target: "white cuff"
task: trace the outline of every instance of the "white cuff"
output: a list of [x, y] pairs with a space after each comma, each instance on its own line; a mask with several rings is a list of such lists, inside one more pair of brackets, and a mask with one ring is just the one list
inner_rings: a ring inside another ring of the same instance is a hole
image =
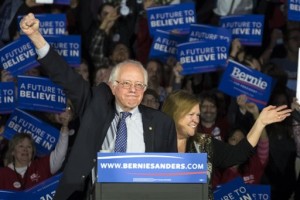
[[38, 56], [38, 59], [44, 58], [47, 54], [49, 51], [50, 47], [49, 43], [46, 42], [46, 43], [43, 47], [39, 49], [35, 49], [36, 52]]

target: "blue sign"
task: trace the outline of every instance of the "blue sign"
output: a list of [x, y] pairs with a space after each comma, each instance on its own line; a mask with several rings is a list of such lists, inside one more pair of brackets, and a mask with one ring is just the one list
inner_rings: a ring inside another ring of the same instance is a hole
[[252, 200], [251, 195], [248, 190], [246, 184], [244, 184], [243, 179], [240, 177], [237, 178], [225, 184], [220, 186], [215, 192], [214, 190], [214, 199], [223, 200], [227, 199], [234, 200], [247, 199]]
[[214, 199], [227, 200], [239, 200], [243, 199], [256, 200], [271, 200], [270, 193], [270, 186], [268, 185], [261, 185], [245, 184], [241, 176], [236, 178], [224, 184], [219, 186], [214, 192]]
[[58, 36], [45, 36], [45, 38], [48, 42], [58, 53], [60, 55], [64, 58], [69, 65], [79, 66], [81, 62], [81, 36], [77, 35], [62, 35]]
[[207, 183], [207, 153], [98, 153], [98, 160], [97, 173], [98, 175], [97, 182], [124, 182], [131, 183], [135, 182], [152, 183]]
[[181, 74], [185, 75], [188, 74], [201, 73], [215, 71], [221, 67], [225, 66], [226, 64], [229, 49], [226, 40], [215, 40], [213, 41], [203, 41], [184, 43], [177, 45], [178, 51], [177, 57], [181, 64], [183, 68]]
[[25, 37], [20, 37], [19, 39], [5, 46], [1, 49], [0, 50], [1, 68], [5, 70], [9, 71], [12, 76], [16, 76], [22, 74], [27, 70], [36, 67], [40, 65], [37, 61], [36, 58], [37, 56], [29, 38]]
[[171, 56], [176, 58], [177, 56], [177, 44], [179, 44], [186, 41], [187, 39], [186, 35], [182, 35], [174, 34], [164, 31], [158, 30], [155, 34], [149, 56], [151, 58], [158, 58], [164, 61], [165, 61]]
[[62, 173], [60, 173], [46, 180], [31, 188], [24, 191], [14, 191], [0, 190], [0, 200], [15, 200], [19, 199], [26, 200], [51, 200], [53, 199], [60, 179], [62, 175]]
[[[67, 26], [66, 23], [67, 23], [66, 16], [65, 14], [38, 14], [34, 16], [40, 21], [39, 26], [39, 30], [42, 35], [65, 35], [66, 33]], [[18, 18], [19, 22], [20, 22], [23, 16], [18, 16]], [[21, 31], [20, 34], [23, 35], [25, 34]]]
[[270, 195], [271, 190], [270, 185], [258, 185], [248, 184], [247, 187], [247, 189], [253, 198], [255, 200], [271, 200], [271, 195]]
[[221, 27], [227, 28], [227, 29], [231, 30], [232, 35], [232, 39], [238, 38], [243, 45], [247, 45], [260, 46], [262, 42], [263, 33], [264, 25], [264, 16], [262, 15], [253, 15], [247, 14], [249, 15], [239, 15], [225, 16], [220, 18]]
[[50, 79], [41, 77], [23, 76], [18, 76], [18, 96], [17, 107], [22, 109], [39, 111], [52, 112], [61, 112], [65, 110], [67, 103], [66, 96], [62, 88], [51, 81]]
[[15, 83], [13, 82], [0, 82], [0, 113], [10, 113], [14, 110], [15, 106]]
[[19, 109], [15, 109], [13, 113], [10, 116], [6, 123], [4, 131], [3, 136], [9, 140], [16, 134], [21, 133], [26, 133], [30, 134], [35, 142], [38, 156], [49, 155], [50, 153], [55, 147], [59, 137], [60, 131], [50, 125], [31, 115]]
[[4, 190], [0, 190], [0, 200], [15, 200], [17, 199], [16, 194], [16, 192]]
[[218, 89], [231, 96], [236, 97], [242, 94], [246, 95], [249, 101], [254, 103], [261, 109], [266, 106], [273, 88], [272, 78], [256, 70], [252, 69], [234, 61], [229, 60], [228, 65], [222, 76], [221, 81]]
[[231, 31], [225, 28], [212, 26], [197, 24], [191, 24], [190, 28], [189, 39], [190, 42], [194, 41], [209, 40], [209, 41], [213, 40], [223, 40], [227, 41], [228, 45], [229, 46], [230, 46], [231, 40], [232, 34], [231, 36]]
[[300, 1], [296, 0], [288, 0], [288, 5], [287, 3], [288, 11], [288, 20], [293, 21], [300, 21]]
[[157, 29], [162, 30], [169, 31], [178, 30], [182, 30], [186, 32], [190, 32], [189, 31], [190, 24], [192, 24], [196, 23], [196, 18], [195, 7], [194, 3], [184, 3], [180, 4], [177, 4], [165, 6], [153, 7], [149, 8], [146, 10], [147, 14], [148, 24], [150, 35], [154, 35]]
[[71, 0], [54, 0], [54, 3], [52, 4], [66, 5], [70, 5]]
[[62, 177], [62, 173], [60, 173], [48, 179], [47, 179], [39, 184], [25, 191], [25, 192], [27, 195], [32, 200], [48, 200], [53, 199], [58, 185], [61, 177]]

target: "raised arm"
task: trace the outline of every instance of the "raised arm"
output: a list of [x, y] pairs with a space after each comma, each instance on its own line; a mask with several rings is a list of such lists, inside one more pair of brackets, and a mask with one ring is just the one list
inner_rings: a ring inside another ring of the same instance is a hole
[[254, 147], [256, 146], [261, 135], [265, 127], [269, 124], [283, 121], [287, 117], [291, 115], [289, 114], [293, 111], [292, 110], [287, 108], [287, 105], [279, 106], [278, 107], [269, 105], [271, 106], [266, 107], [262, 110], [254, 124], [248, 134], [247, 137], [248, 142]]
[[92, 96], [89, 83], [86, 81], [74, 70], [69, 65], [53, 48], [51, 48], [45, 39], [39, 31], [39, 20], [31, 13], [22, 18], [20, 22], [20, 27], [25, 34], [27, 35], [34, 45], [36, 49], [36, 53], [38, 54], [38, 60], [42, 68], [52, 81], [63, 88], [68, 98], [70, 98], [74, 106], [74, 110], [77, 115], [82, 115], [86, 107], [89, 102], [91, 96]]

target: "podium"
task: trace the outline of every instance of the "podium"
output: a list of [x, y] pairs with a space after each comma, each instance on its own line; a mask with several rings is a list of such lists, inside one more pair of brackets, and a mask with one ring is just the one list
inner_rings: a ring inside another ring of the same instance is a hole
[[173, 184], [163, 183], [158, 184], [156, 183], [96, 183], [94, 189], [94, 195], [92, 199], [97, 200], [199, 200], [199, 199], [203, 200], [207, 199], [208, 195], [208, 184], [193, 184], [171, 183]]
[[[207, 175], [207, 166], [206, 162], [207, 158], [207, 154], [191, 153], [182, 154], [176, 153], [159, 153], [125, 154], [105, 154], [98, 154], [97, 173], [97, 180], [93, 183], [90, 195], [92, 195], [90, 199], [97, 200], [197, 200], [202, 199], [204, 200], [208, 198], [208, 184], [206, 184]], [[194, 169], [190, 169], [192, 165]]]

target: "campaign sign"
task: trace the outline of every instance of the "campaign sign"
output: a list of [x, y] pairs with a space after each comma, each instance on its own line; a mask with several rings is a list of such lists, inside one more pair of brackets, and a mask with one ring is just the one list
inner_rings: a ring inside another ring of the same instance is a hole
[[181, 3], [183, 4], [178, 4], [165, 6], [153, 7], [147, 9], [146, 12], [147, 12], [148, 24], [150, 35], [154, 35], [157, 29], [162, 30], [168, 31], [177, 30], [183, 30], [189, 33], [189, 28], [191, 23], [192, 24], [196, 23], [196, 18], [195, 7], [194, 3]]
[[154, 183], [207, 183], [207, 153], [104, 153], [98, 152], [98, 159], [97, 173], [98, 175], [97, 182], [124, 182], [131, 183], [135, 182]]
[[65, 5], [70, 5], [71, 0], [54, 0], [54, 4]]
[[231, 40], [232, 34], [231, 36], [231, 31], [228, 30], [228, 29], [220, 27], [211, 26], [199, 24], [191, 24], [190, 26], [189, 41], [191, 42], [195, 41], [208, 40], [223, 40], [227, 41], [228, 45], [229, 46], [230, 46]]
[[24, 191], [16, 191], [0, 190], [0, 200], [14, 200], [18, 199], [27, 200], [51, 200], [53, 199], [60, 179], [62, 175], [62, 173], [60, 173], [46, 180], [31, 188]]
[[213, 41], [200, 41], [184, 43], [177, 45], [177, 50], [178, 48], [177, 55], [178, 59], [182, 65], [183, 69], [184, 70], [180, 73], [184, 75], [188, 74], [201, 73], [215, 71], [221, 67], [219, 66], [225, 66], [226, 64], [229, 48], [227, 44], [227, 41], [223, 40], [215, 40]]
[[48, 78], [28, 76], [18, 76], [18, 96], [17, 107], [21, 109], [40, 111], [51, 112], [60, 112], [65, 111], [67, 103], [66, 96], [62, 88], [54, 83]]
[[28, 197], [33, 200], [48, 200], [53, 199], [59, 182], [61, 177], [62, 177], [62, 173], [60, 173], [56, 175], [48, 179], [47, 179], [39, 184], [25, 191], [24, 193], [26, 193]]
[[247, 187], [247, 189], [253, 198], [255, 200], [271, 200], [271, 195], [270, 191], [271, 191], [270, 185], [258, 185], [248, 184]]
[[64, 58], [69, 65], [72, 65], [79, 66], [81, 62], [81, 37], [78, 35], [61, 35], [59, 36], [45, 36], [45, 38], [48, 42], [58, 53], [60, 55]]
[[155, 34], [152, 44], [149, 57], [152, 58], [159, 58], [165, 61], [167, 60], [167, 58], [171, 56], [176, 57], [177, 55], [177, 44], [179, 44], [186, 41], [187, 40], [186, 35], [183, 35], [173, 34], [169, 32], [158, 30]]
[[244, 93], [247, 97], [248, 101], [255, 103], [261, 109], [266, 106], [273, 88], [272, 78], [258, 71], [245, 66], [235, 61], [229, 60], [228, 65], [222, 76], [221, 81], [218, 89], [231, 96], [236, 97]]
[[0, 113], [2, 114], [6, 113], [10, 113], [14, 110], [15, 106], [15, 86], [14, 82], [0, 82]]
[[[39, 26], [39, 30], [42, 35], [65, 35], [66, 33], [66, 26], [67, 28], [66, 22], [67, 24], [66, 15], [64, 14], [38, 14], [34, 16], [40, 21]], [[20, 22], [23, 16], [18, 16], [18, 21]], [[19, 34], [24, 35], [24, 34], [21, 30]]]
[[227, 183], [222, 185], [215, 191], [214, 192], [214, 199], [223, 200], [236, 200], [245, 199], [252, 200], [250, 192], [248, 190], [247, 185], [246, 185], [241, 177], [239, 177]]
[[253, 15], [247, 14], [249, 15], [241, 15], [225, 16], [220, 18], [220, 21], [221, 27], [227, 28], [227, 29], [231, 30], [232, 36], [233, 39], [238, 38], [243, 45], [247, 45], [260, 46], [262, 42], [263, 33], [264, 25], [264, 16], [262, 15]]
[[58, 140], [60, 132], [55, 128], [39, 119], [17, 108], [16, 108], [9, 118], [6, 124], [4, 131], [3, 136], [9, 140], [13, 137], [14, 134], [22, 133], [26, 133], [30, 134], [35, 142], [38, 156], [47, 155], [54, 149]]
[[0, 190], [0, 200], [14, 200], [19, 199], [15, 196], [17, 196], [16, 193], [16, 192], [4, 190]]
[[1, 68], [5, 70], [9, 71], [12, 76], [16, 76], [24, 73], [26, 70], [39, 66], [39, 64], [36, 59], [36, 54], [34, 48], [31, 43], [29, 39], [26, 37], [22, 37], [17, 40], [5, 46], [1, 49], [0, 50], [1, 64]]
[[300, 21], [300, 1], [298, 0], [288, 0], [288, 20], [293, 21]]

